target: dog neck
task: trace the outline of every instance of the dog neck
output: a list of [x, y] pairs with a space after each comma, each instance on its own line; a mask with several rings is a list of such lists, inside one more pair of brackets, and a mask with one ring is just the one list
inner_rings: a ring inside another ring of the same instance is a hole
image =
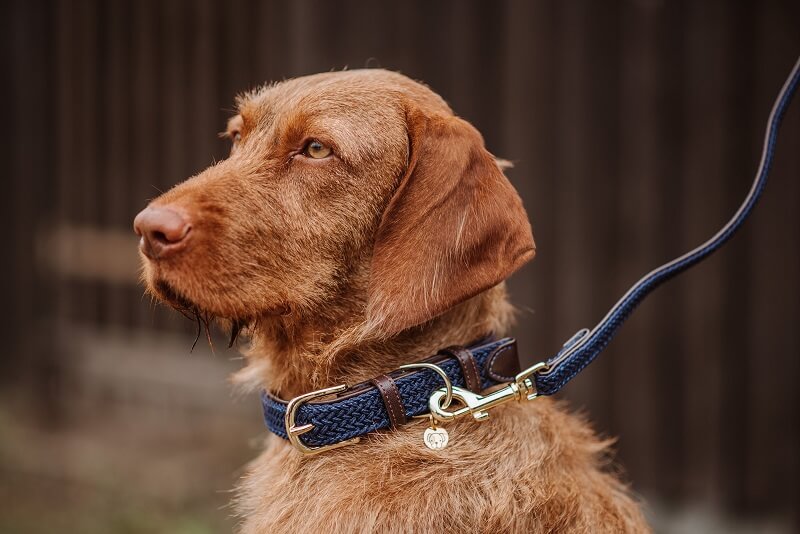
[[513, 319], [513, 308], [508, 301], [504, 283], [502, 283], [458, 305], [435, 319], [387, 339], [377, 338], [364, 331], [360, 324], [345, 320], [335, 313], [302, 320], [295, 316], [274, 316], [262, 318], [250, 330], [251, 345], [244, 351], [248, 365], [234, 377], [235, 381], [255, 389], [265, 388], [286, 399], [311, 391], [339, 384], [352, 385], [396, 368], [400, 365], [420, 360], [447, 346], [467, 344], [489, 333], [500, 336], [506, 333]]

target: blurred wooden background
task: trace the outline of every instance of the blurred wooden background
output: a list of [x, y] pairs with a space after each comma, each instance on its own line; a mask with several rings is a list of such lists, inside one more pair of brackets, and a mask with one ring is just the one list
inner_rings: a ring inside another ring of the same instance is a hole
[[[239, 466], [256, 453], [249, 440], [262, 432], [256, 398], [233, 401], [223, 380], [237, 365], [234, 351], [188, 355], [194, 325], [142, 298], [131, 220], [147, 200], [227, 154], [227, 143], [218, 139], [237, 93], [263, 82], [334, 69], [382, 66], [425, 81], [483, 133], [491, 151], [516, 163], [509, 176], [521, 193], [534, 225], [539, 257], [511, 280], [512, 294], [521, 311], [516, 334], [530, 360], [548, 357], [578, 328], [593, 325], [639, 275], [706, 239], [732, 214], [748, 188], [759, 156], [764, 124], [773, 99], [800, 50], [800, 3], [793, 0], [756, 2], [631, 0], [616, 2], [343, 2], [15, 0], [2, 6], [2, 101], [9, 116], [2, 133], [4, 258], [2, 262], [4, 355], [0, 359], [0, 497], [18, 496], [0, 506], [0, 530], [17, 520], [45, 526], [35, 504], [19, 502], [19, 486], [40, 492], [43, 478], [59, 500], [63, 481], [122, 495], [138, 489], [144, 508], [168, 501], [167, 516], [195, 501], [199, 519], [163, 528], [190, 532], [229, 527], [226, 510], [216, 510], [234, 481]], [[653, 513], [662, 525], [675, 510], [701, 508], [782, 528], [798, 528], [800, 461], [800, 174], [800, 101], [787, 115], [769, 188], [754, 216], [733, 242], [704, 264], [661, 289], [634, 316], [605, 353], [562, 396], [590, 416], [599, 432], [618, 436], [619, 459], [634, 487], [659, 507]], [[61, 444], [70, 440], [77, 455], [67, 455]]]

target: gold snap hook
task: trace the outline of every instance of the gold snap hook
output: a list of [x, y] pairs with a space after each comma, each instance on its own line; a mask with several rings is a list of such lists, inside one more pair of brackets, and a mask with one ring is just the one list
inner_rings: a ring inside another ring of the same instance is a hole
[[[489, 417], [489, 410], [497, 406], [512, 401], [533, 400], [538, 397], [533, 378], [534, 374], [546, 368], [546, 364], [540, 363], [524, 371], [517, 375], [514, 382], [510, 382], [486, 395], [482, 395], [456, 386], [452, 391], [446, 391], [442, 388], [434, 392], [429, 399], [429, 410], [435, 419], [441, 422], [451, 421], [469, 414], [477, 421], [486, 421]], [[455, 398], [461, 406], [453, 410], [447, 410], [449, 403], [442, 402], [446, 397]]]

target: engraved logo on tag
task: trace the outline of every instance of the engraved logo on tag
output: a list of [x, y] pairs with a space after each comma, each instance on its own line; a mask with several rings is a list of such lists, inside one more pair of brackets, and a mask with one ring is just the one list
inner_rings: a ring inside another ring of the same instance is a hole
[[423, 440], [428, 449], [437, 450], [444, 449], [447, 445], [449, 440], [449, 436], [447, 432], [444, 428], [428, 428], [424, 431]]

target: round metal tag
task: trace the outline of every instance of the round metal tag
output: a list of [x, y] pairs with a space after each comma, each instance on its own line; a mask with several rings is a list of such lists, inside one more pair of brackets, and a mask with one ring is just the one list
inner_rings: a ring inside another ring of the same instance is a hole
[[443, 428], [428, 428], [424, 431], [423, 440], [428, 449], [439, 450], [443, 449], [447, 446], [449, 439], [448, 432]]

